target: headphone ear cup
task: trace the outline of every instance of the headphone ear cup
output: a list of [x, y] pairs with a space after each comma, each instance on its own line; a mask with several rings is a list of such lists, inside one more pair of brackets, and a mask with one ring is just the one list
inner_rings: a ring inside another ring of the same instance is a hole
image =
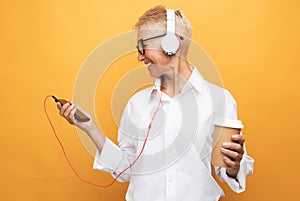
[[173, 33], [167, 33], [165, 37], [163, 38], [161, 42], [161, 46], [164, 52], [169, 56], [175, 55], [179, 48], [179, 41], [175, 34]]

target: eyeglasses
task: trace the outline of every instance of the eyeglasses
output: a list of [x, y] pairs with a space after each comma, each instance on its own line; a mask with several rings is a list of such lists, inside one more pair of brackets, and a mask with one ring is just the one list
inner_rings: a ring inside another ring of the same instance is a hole
[[164, 34], [152, 37], [151, 37], [144, 39], [140, 39], [137, 44], [136, 46], [137, 50], [139, 53], [139, 54], [144, 55], [145, 53], [145, 48], [147, 45], [143, 43], [146, 41], [157, 38], [162, 37], [166, 35], [166, 33], [164, 33]]

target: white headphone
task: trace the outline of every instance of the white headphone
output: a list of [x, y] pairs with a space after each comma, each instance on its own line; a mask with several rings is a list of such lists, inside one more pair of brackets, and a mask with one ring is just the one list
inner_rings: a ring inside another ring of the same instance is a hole
[[179, 41], [175, 34], [175, 11], [171, 9], [167, 9], [167, 30], [166, 37], [165, 35], [161, 42], [161, 46], [164, 52], [169, 56], [175, 55], [179, 48]]

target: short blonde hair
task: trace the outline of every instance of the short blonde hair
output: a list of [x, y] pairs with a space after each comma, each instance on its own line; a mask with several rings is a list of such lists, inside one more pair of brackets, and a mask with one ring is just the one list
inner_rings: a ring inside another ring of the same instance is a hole
[[[135, 25], [135, 29], [140, 29], [145, 26], [149, 26], [159, 24], [163, 27], [160, 27], [166, 29], [167, 23], [167, 12], [165, 7], [160, 5], [152, 8], [148, 10], [140, 17], [138, 21]], [[185, 38], [190, 39], [192, 35], [192, 27], [189, 21], [184, 14], [182, 10], [176, 8], [175, 12], [175, 16], [176, 26], [175, 30], [177, 35], [182, 36]]]
[[[145, 28], [153, 28], [157, 29], [157, 28], [161, 29], [166, 30], [167, 24], [167, 11], [165, 7], [163, 6], [157, 6], [148, 10], [140, 17], [138, 21], [135, 25], [135, 29], [138, 30]], [[183, 40], [180, 40], [180, 47], [177, 53], [177, 54], [186, 58], [187, 54], [191, 40], [192, 32], [192, 27], [189, 21], [184, 14], [180, 9], [176, 9], [175, 12], [175, 19], [176, 23], [175, 27], [175, 31], [178, 36], [183, 37]]]

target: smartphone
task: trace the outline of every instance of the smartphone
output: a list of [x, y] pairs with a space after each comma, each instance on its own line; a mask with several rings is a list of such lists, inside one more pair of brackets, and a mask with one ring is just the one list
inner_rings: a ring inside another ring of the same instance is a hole
[[[74, 115], [75, 119], [80, 122], [86, 122], [90, 120], [90, 118], [88, 117], [82, 112], [78, 109], [77, 109]], [[51, 97], [53, 98], [55, 102], [58, 102], [62, 104], [60, 105], [65, 105], [63, 104], [68, 103], [72, 104], [70, 102], [64, 99], [58, 99], [54, 96]]]

